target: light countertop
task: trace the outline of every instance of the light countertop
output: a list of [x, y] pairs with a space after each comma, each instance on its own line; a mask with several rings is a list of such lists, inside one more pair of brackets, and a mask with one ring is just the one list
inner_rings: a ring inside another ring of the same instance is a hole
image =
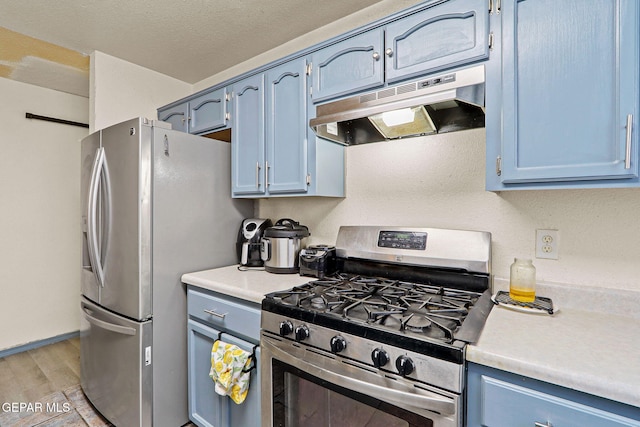
[[[638, 316], [639, 292], [621, 291], [619, 297], [626, 301], [633, 313], [619, 308], [614, 312], [606, 311], [608, 302], [598, 306], [598, 301], [589, 301], [589, 289], [572, 299], [563, 289], [548, 288], [547, 295], [537, 292], [541, 296], [549, 296], [555, 292], [554, 305], [560, 310], [554, 315], [523, 313], [499, 306], [494, 307], [485, 325], [479, 341], [467, 348], [467, 360], [484, 365], [566, 387], [635, 406], [640, 407], [640, 320]], [[592, 297], [602, 296], [603, 289], [592, 290]], [[607, 298], [616, 299], [615, 290], [607, 290]]]
[[250, 270], [242, 271], [238, 269], [237, 265], [184, 274], [181, 282], [260, 304], [264, 295], [273, 292], [288, 289], [308, 282], [315, 279], [313, 277], [301, 276], [297, 274], [279, 274], [269, 273], [263, 270]]
[[[472, 362], [566, 387], [635, 406], [640, 406], [640, 292], [553, 284], [538, 284], [538, 295], [552, 298], [558, 311], [554, 315], [522, 313], [496, 305], [491, 312], [478, 342], [467, 347], [467, 360]], [[240, 271], [237, 265], [185, 274], [181, 277], [184, 283], [260, 304], [265, 294], [294, 287], [308, 282], [315, 278], [291, 274], [274, 274], [259, 270]], [[505, 283], [496, 279], [493, 290], [505, 290]]]

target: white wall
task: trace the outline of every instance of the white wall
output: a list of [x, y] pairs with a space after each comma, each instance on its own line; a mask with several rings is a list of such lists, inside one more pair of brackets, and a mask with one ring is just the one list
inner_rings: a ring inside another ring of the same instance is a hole
[[[499, 278], [508, 278], [510, 265], [515, 256], [533, 258], [539, 281], [640, 290], [640, 189], [547, 190], [493, 193], [484, 190], [485, 150], [484, 128], [456, 133], [347, 147], [346, 151], [347, 197], [343, 199], [297, 198], [260, 200], [258, 208], [259, 215], [274, 220], [284, 217], [292, 217], [310, 228], [311, 236], [308, 243], [334, 243], [339, 225], [402, 225], [481, 230], [491, 232], [493, 244], [493, 274]], [[559, 229], [559, 260], [535, 259], [535, 232], [538, 228]]]
[[0, 350], [78, 330], [80, 315], [79, 311], [81, 240], [80, 213], [80, 139], [88, 134], [88, 129], [24, 118], [26, 112], [84, 123], [88, 122], [88, 98], [56, 91], [7, 79], [0, 78], [0, 223]]
[[92, 132], [138, 116], [157, 119], [157, 108], [184, 97], [192, 93], [192, 85], [162, 74], [97, 51], [91, 54], [90, 89], [90, 128]]

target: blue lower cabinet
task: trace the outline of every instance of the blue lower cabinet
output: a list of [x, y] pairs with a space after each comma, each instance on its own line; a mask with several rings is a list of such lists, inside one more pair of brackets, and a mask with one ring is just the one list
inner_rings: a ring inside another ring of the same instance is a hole
[[[261, 425], [261, 393], [259, 333], [260, 329], [260, 305], [195, 287], [188, 286], [187, 295], [188, 321], [188, 391], [190, 420], [200, 427], [229, 427], [236, 426], [257, 427]], [[255, 369], [250, 370], [250, 383], [248, 393], [243, 403], [237, 405], [230, 397], [218, 395], [215, 390], [215, 384], [209, 375], [211, 368], [212, 349], [214, 342], [219, 338], [226, 343], [236, 345], [241, 349], [255, 354]]]
[[534, 1], [502, 0], [501, 14], [496, 17], [500, 25], [495, 27], [495, 48], [502, 51], [501, 64], [487, 69], [487, 190], [499, 190], [535, 188], [609, 187], [640, 186], [639, 168], [640, 58], [640, 4], [635, 0], [538, 0]]
[[497, 427], [538, 426], [561, 427], [565, 426], [596, 427], [640, 427], [640, 408], [634, 407], [517, 375], [471, 363], [468, 368], [467, 413], [467, 427]]

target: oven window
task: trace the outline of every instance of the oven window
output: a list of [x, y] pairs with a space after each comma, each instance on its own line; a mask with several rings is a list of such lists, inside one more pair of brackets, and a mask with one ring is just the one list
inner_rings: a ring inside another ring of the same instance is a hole
[[274, 399], [273, 406], [273, 427], [280, 427], [418, 427], [433, 427], [433, 421], [416, 414], [354, 391], [345, 389], [312, 376], [298, 369], [276, 360], [272, 360], [272, 383]]

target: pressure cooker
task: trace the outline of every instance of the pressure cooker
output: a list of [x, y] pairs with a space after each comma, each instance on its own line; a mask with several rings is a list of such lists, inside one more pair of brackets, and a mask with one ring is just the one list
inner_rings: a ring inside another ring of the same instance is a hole
[[310, 235], [308, 228], [298, 222], [288, 218], [282, 218], [276, 222], [274, 226], [265, 229], [261, 242], [261, 258], [264, 262], [266, 272], [275, 273], [290, 274], [299, 272], [299, 254], [302, 247], [303, 240]]

